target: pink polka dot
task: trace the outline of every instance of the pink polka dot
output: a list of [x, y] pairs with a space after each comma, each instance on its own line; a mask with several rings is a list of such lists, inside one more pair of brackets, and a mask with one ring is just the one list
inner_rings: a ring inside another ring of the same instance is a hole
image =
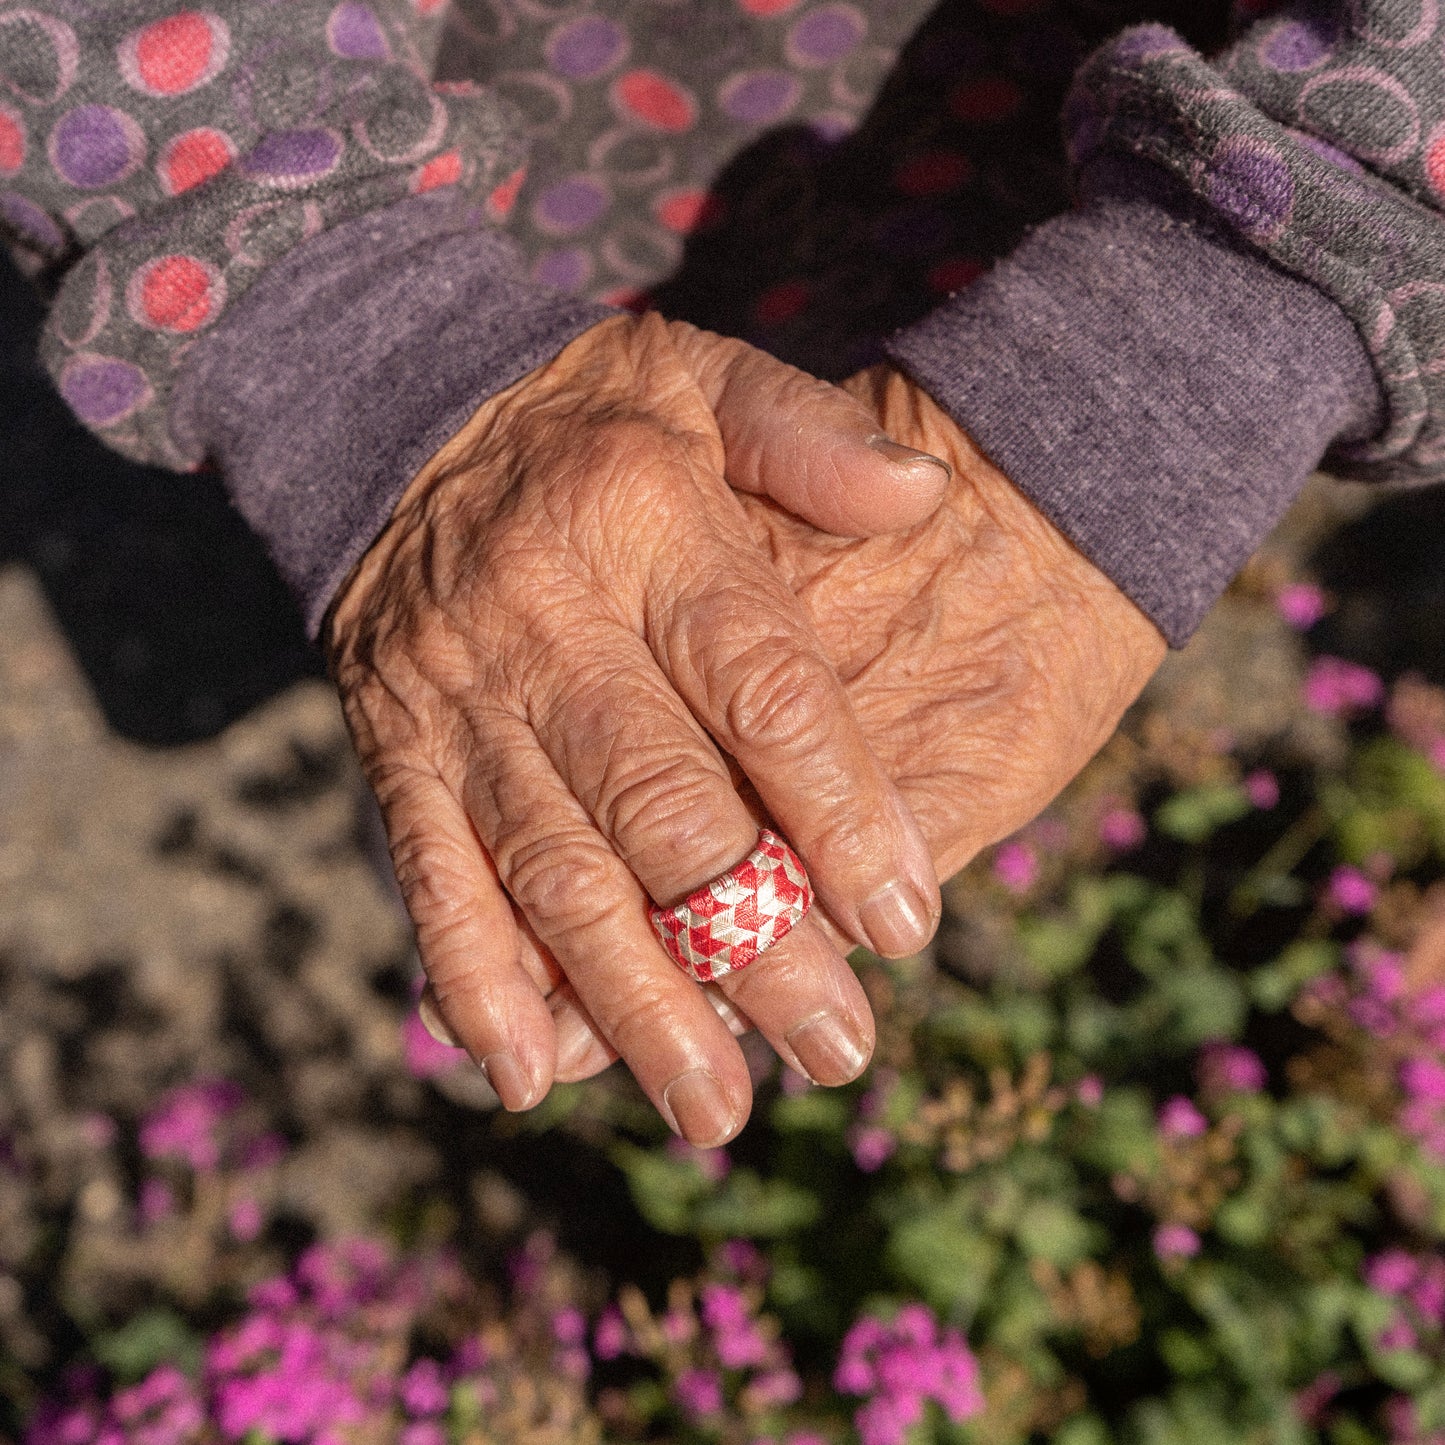
[[186, 93], [210, 81], [224, 68], [229, 52], [229, 33], [220, 19], [195, 11], [182, 11], [144, 27], [122, 43], [119, 54], [122, 72], [133, 88], [155, 96], [174, 96]]
[[655, 205], [655, 213], [660, 223], [669, 230], [682, 235], [707, 229], [717, 223], [723, 212], [723, 205], [719, 198], [701, 189], [694, 188], [668, 194], [660, 198]]
[[940, 151], [914, 157], [902, 163], [894, 175], [894, 188], [905, 196], [919, 197], [943, 194], [960, 189], [973, 174], [973, 166], [967, 156], [956, 152]]
[[220, 277], [214, 270], [195, 258], [184, 255], [170, 255], [148, 263], [133, 277], [128, 298], [132, 312], [141, 323], [155, 329], [179, 333], [195, 331], [213, 319], [219, 308]]
[[1428, 145], [1425, 155], [1425, 172], [1428, 183], [1437, 195], [1445, 197], [1445, 132], [1440, 132]]
[[0, 108], [0, 174], [9, 175], [18, 172], [23, 164], [26, 152], [26, 140], [25, 131], [18, 115], [6, 108]]
[[793, 318], [802, 312], [807, 305], [811, 295], [810, 287], [804, 280], [793, 280], [780, 283], [764, 291], [756, 300], [753, 307], [753, 318], [761, 326], [776, 326]]
[[417, 194], [456, 184], [462, 177], [462, 161], [459, 151], [450, 150], [434, 158], [419, 169], [411, 184], [411, 190]]
[[175, 137], [162, 151], [158, 171], [164, 188], [171, 195], [180, 194], [202, 183], [227, 168], [235, 158], [235, 146], [222, 132], [208, 128], [198, 128]]
[[527, 173], [524, 166], [497, 185], [489, 195], [486, 203], [489, 214], [496, 220], [505, 219], [514, 207]]
[[1021, 108], [1024, 94], [1016, 83], [1001, 76], [986, 76], [960, 82], [949, 95], [949, 110], [957, 119], [970, 124], [995, 122], [1012, 116]]
[[747, 12], [756, 16], [765, 17], [776, 15], [795, 8], [801, 0], [738, 0], [742, 8]]
[[636, 69], [621, 76], [614, 87], [614, 96], [623, 109], [657, 129], [672, 132], [687, 131], [695, 121], [696, 106], [689, 94], [675, 83], [655, 71]]

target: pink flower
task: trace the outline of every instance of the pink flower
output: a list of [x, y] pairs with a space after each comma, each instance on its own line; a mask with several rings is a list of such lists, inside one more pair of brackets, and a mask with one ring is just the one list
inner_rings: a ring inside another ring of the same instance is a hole
[[440, 1365], [433, 1359], [424, 1358], [416, 1361], [402, 1377], [398, 1390], [399, 1397], [408, 1414], [417, 1417], [440, 1415], [447, 1410], [451, 1397], [442, 1376]]
[[1305, 631], [1312, 627], [1325, 613], [1327, 606], [1325, 596], [1319, 587], [1309, 583], [1298, 582], [1285, 585], [1276, 596], [1276, 606], [1280, 616], [1295, 630]]
[[765, 1280], [769, 1271], [768, 1261], [756, 1245], [746, 1239], [732, 1239], [723, 1244], [720, 1251], [720, 1258], [723, 1268], [742, 1278], [758, 1282]]
[[235, 1239], [244, 1243], [253, 1241], [260, 1235], [264, 1220], [263, 1213], [257, 1201], [249, 1196], [238, 1198], [232, 1205], [228, 1217], [228, 1225], [230, 1232]]
[[1029, 843], [1013, 839], [1000, 845], [995, 854], [993, 865], [994, 877], [1009, 891], [1020, 895], [1026, 893], [1036, 882], [1039, 870], [1037, 853]]
[[1199, 1254], [1203, 1244], [1195, 1230], [1181, 1224], [1169, 1223], [1160, 1226], [1155, 1232], [1153, 1238], [1154, 1251], [1161, 1260], [1191, 1258]]
[[1403, 1315], [1398, 1315], [1379, 1336], [1377, 1343], [1383, 1351], [1414, 1350], [1419, 1343], [1417, 1332]]
[[897, 1150], [897, 1140], [891, 1132], [881, 1127], [872, 1125], [856, 1125], [849, 1131], [848, 1142], [856, 1164], [860, 1171], [867, 1173], [877, 1172]]
[[1258, 1093], [1267, 1085], [1267, 1072], [1258, 1055], [1248, 1048], [1223, 1042], [1206, 1044], [1201, 1051], [1198, 1068], [1201, 1085], [1206, 1091], [1217, 1094], [1236, 1093]]
[[1377, 706], [1383, 698], [1384, 688], [1380, 678], [1369, 669], [1333, 656], [1320, 656], [1313, 662], [1303, 685], [1304, 702], [1311, 710], [1327, 716], [1340, 716]]
[[680, 1374], [674, 1384], [674, 1394], [679, 1403], [686, 1412], [695, 1417], [702, 1417], [715, 1414], [721, 1410], [723, 1403], [721, 1380], [716, 1372], [691, 1367]]
[[466, 1060], [467, 1056], [464, 1050], [452, 1047], [435, 1039], [428, 1031], [416, 1010], [410, 1010], [402, 1022], [402, 1040], [405, 1066], [413, 1077], [424, 1080], [434, 1078], [455, 1069]]
[[1349, 865], [1340, 865], [1333, 870], [1328, 885], [1328, 898], [1333, 905], [1346, 914], [1359, 915], [1368, 913], [1374, 906], [1378, 893], [1377, 885], [1359, 869]]
[[1080, 1079], [1075, 1087], [1075, 1096], [1080, 1104], [1091, 1109], [1099, 1107], [1104, 1097], [1104, 1083], [1098, 1075], [1090, 1074]]
[[1246, 795], [1253, 806], [1261, 810], [1271, 810], [1278, 804], [1280, 797], [1280, 788], [1276, 774], [1266, 769], [1256, 769], [1246, 776], [1243, 784]]
[[1142, 816], [1135, 810], [1123, 807], [1113, 807], [1104, 813], [1099, 822], [1098, 833], [1101, 842], [1108, 848], [1117, 853], [1127, 852], [1139, 846], [1147, 836], [1147, 826]]
[[755, 1409], [766, 1410], [777, 1409], [796, 1402], [802, 1396], [802, 1383], [796, 1372], [788, 1366], [759, 1373], [747, 1385], [748, 1404]]
[[1407, 1290], [1417, 1277], [1418, 1267], [1416, 1260], [1403, 1250], [1391, 1249], [1378, 1254], [1365, 1263], [1364, 1279], [1371, 1289], [1386, 1295], [1398, 1295]]
[[1445, 1325], [1445, 1258], [1436, 1255], [1422, 1271], [1422, 1276], [1410, 1292], [1411, 1303], [1423, 1318], [1436, 1326]]
[[1176, 1095], [1165, 1102], [1159, 1111], [1158, 1124], [1161, 1133], [1167, 1138], [1199, 1137], [1208, 1130], [1208, 1121], [1191, 1100], [1181, 1095]]
[[615, 1305], [608, 1305], [601, 1314], [594, 1329], [593, 1351], [597, 1358], [604, 1361], [611, 1361], [621, 1356], [629, 1348], [630, 1332], [620, 1311]]
[[241, 1104], [243, 1097], [238, 1085], [222, 1079], [204, 1079], [170, 1090], [140, 1126], [139, 1141], [142, 1152], [150, 1159], [173, 1158], [186, 1162], [196, 1173], [210, 1173], [220, 1163], [220, 1144], [215, 1132], [221, 1122]]
[[1414, 1098], [1430, 1104], [1445, 1104], [1445, 1065], [1435, 1059], [1422, 1056], [1405, 1061], [1401, 1068], [1401, 1082], [1406, 1092]]
[[398, 1438], [398, 1445], [448, 1445], [447, 1434], [443, 1426], [433, 1420], [410, 1422], [401, 1429]]
[[1445, 772], [1445, 735], [1432, 741], [1425, 753], [1431, 763], [1437, 770]]

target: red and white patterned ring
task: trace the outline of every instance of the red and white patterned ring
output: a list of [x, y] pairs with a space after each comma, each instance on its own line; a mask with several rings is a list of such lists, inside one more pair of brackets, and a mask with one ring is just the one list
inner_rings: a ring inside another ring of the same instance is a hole
[[707, 983], [742, 970], [789, 933], [804, 918], [813, 901], [813, 890], [801, 859], [778, 834], [764, 828], [754, 849], [744, 860], [672, 907], [649, 906], [649, 917], [666, 950], [678, 965], [698, 982]]

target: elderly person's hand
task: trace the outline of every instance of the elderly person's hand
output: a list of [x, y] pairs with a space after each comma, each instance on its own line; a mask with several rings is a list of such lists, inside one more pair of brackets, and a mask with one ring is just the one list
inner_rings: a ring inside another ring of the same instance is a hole
[[[938, 505], [948, 469], [883, 438], [870, 410], [842, 393], [744, 346], [651, 317], [614, 317], [579, 337], [554, 361], [486, 404], [418, 476], [341, 594], [330, 619], [329, 648], [349, 725], [380, 805], [429, 984], [428, 1006], [481, 1065], [506, 1106], [525, 1109], [547, 1093], [557, 1059], [547, 996], [561, 976], [674, 1128], [696, 1144], [719, 1144], [742, 1126], [751, 1098], [745, 1059], [703, 992], [669, 960], [646, 918], [648, 897], [666, 907], [739, 861], [757, 842], [757, 808], [742, 801], [727, 756], [806, 863], [825, 913], [847, 937], [893, 955], [920, 948], [935, 928], [940, 903], [928, 845], [864, 738], [803, 610], [750, 530], [736, 488], [759, 491], [821, 526], [857, 533], [915, 522]], [[756, 965], [719, 986], [789, 1062], [825, 1084], [857, 1076], [872, 1050], [872, 1019], [858, 983], [817, 918], [808, 918]]]
[[[889, 435], [949, 460], [955, 475], [941, 509], [911, 533], [852, 542], [822, 535], [763, 501], [746, 503], [758, 535], [795, 591], [835, 666], [864, 733], [927, 835], [940, 878], [956, 872], [980, 850], [1035, 817], [1098, 750], [1164, 657], [1165, 642], [1153, 623], [1063, 536], [922, 390], [894, 370], [882, 366], [852, 379], [845, 388], [867, 403]], [[557, 1010], [559, 1037], [576, 1066], [558, 1077], [586, 1078], [613, 1057], [572, 1003]]]

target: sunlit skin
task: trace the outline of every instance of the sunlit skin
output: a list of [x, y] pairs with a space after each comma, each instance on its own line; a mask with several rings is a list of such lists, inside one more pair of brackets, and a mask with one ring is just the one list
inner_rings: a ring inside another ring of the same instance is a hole
[[[333, 663], [355, 741], [382, 804], [427, 975], [430, 1018], [470, 1049], [511, 1107], [533, 1104], [553, 1080], [585, 1077], [621, 1055], [670, 1124], [697, 1144], [723, 1143], [742, 1127], [751, 1101], [747, 1070], [732, 1033], [756, 1025], [787, 1062], [827, 1084], [857, 1076], [872, 1049], [873, 1021], [843, 952], [865, 936], [856, 905], [899, 872], [930, 888], [920, 945], [937, 919], [933, 883], [1037, 813], [1101, 746], [1165, 654], [1158, 629], [1034, 508], [920, 389], [888, 367], [858, 375], [840, 393], [712, 334], [646, 317], [590, 331], [555, 363], [489, 404], [419, 478], [336, 608]], [[823, 904], [805, 926], [708, 998], [662, 953], [646, 922], [647, 895], [669, 903], [741, 858], [770, 814], [807, 860]], [[936, 511], [938, 468], [920, 465], [909, 488], [887, 487], [837, 439], [881, 432], [948, 461], [954, 475]], [[859, 541], [822, 532], [811, 523], [886, 533]], [[839, 1037], [807, 1026], [827, 1017], [843, 1025]], [[499, 1052], [522, 1063], [510, 1079]]]

